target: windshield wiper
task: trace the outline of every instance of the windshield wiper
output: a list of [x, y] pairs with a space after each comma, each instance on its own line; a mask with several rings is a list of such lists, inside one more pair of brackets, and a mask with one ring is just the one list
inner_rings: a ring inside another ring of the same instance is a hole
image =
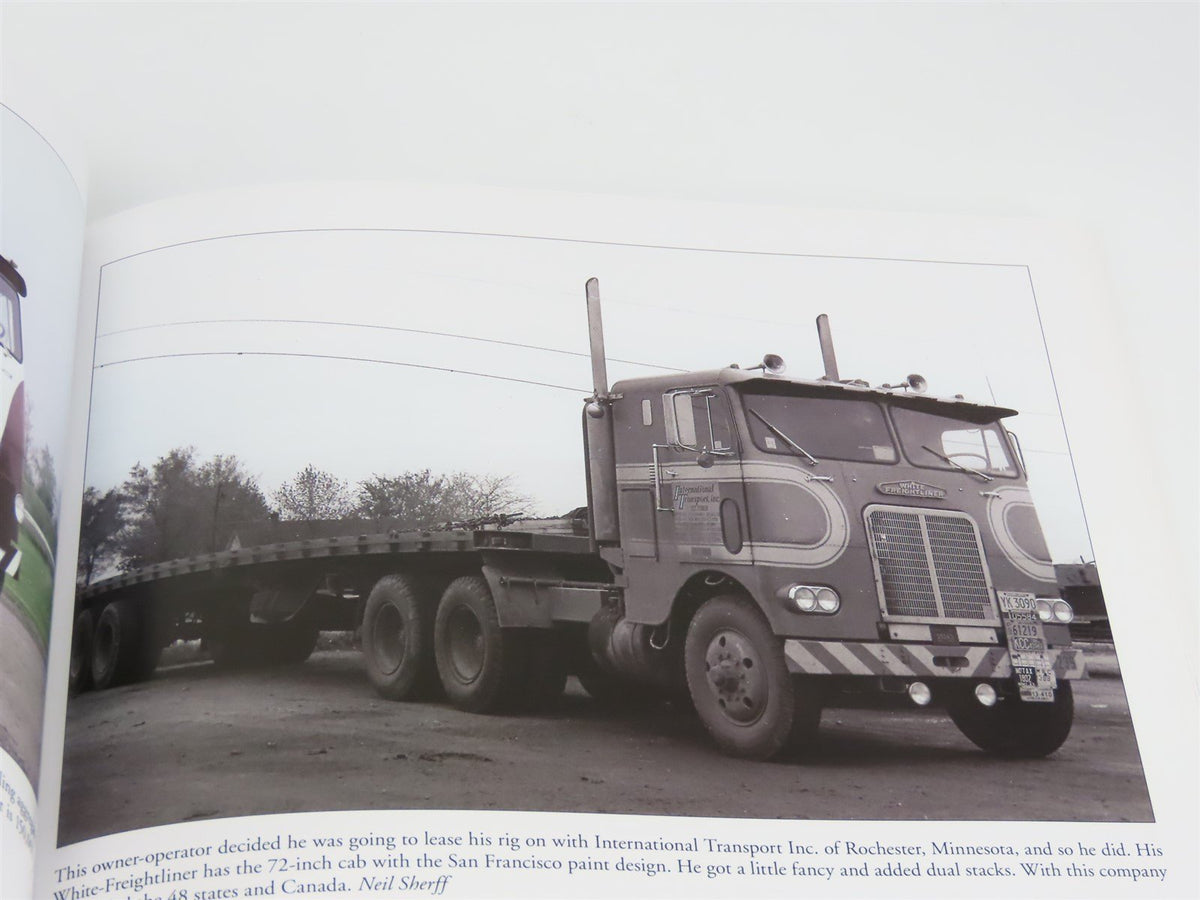
[[993, 481], [992, 477], [983, 472], [960, 463], [950, 457], [939, 452], [925, 445], [921, 445], [924, 450], [938, 457], [957, 469], [980, 477], [983, 481], [988, 482]]
[[779, 428], [770, 422], [758, 412], [751, 408], [748, 411], [761, 421], [765, 426], [773, 432], [780, 438], [790, 447], [805, 457], [812, 466], [818, 465], [818, 460], [811, 455]]

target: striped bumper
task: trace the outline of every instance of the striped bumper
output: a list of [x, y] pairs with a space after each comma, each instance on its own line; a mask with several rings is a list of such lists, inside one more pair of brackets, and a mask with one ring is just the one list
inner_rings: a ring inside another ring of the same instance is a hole
[[[1008, 649], [995, 646], [950, 646], [919, 644], [840, 642], [787, 639], [785, 643], [785, 656], [789, 671], [799, 674], [821, 675], [891, 676], [929, 678], [948, 677], [977, 678], [1009, 678], [1013, 674]], [[1086, 677], [1083, 654], [1076, 648], [1060, 648], [1047, 651], [1057, 678], [1071, 680]]]

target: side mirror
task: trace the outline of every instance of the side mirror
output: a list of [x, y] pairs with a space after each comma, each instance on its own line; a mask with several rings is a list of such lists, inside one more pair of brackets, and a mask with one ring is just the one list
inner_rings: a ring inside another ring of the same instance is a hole
[[700, 467], [706, 469], [713, 467], [716, 457], [711, 451], [704, 449], [697, 455], [697, 462]]

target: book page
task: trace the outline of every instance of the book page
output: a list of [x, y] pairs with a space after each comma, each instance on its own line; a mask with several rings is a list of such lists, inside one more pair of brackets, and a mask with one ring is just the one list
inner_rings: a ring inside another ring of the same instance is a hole
[[0, 896], [28, 896], [31, 890], [46, 669], [61, 501], [61, 476], [68, 453], [67, 428], [84, 215], [82, 192], [71, 169], [43, 134], [7, 106], [0, 106], [0, 343], [0, 414], [5, 422], [0, 447]]
[[[1114, 347], [1099, 263], [1084, 238], [1042, 223], [827, 213], [385, 185], [344, 184], [232, 191], [159, 204], [103, 221], [90, 232], [83, 290], [96, 312], [82, 327], [78, 392], [88, 397], [86, 468], [67, 489], [84, 500], [78, 614], [56, 621], [49, 752], [40, 857], [38, 891], [57, 896], [536, 896], [670, 893], [852, 896], [1185, 895], [1193, 883], [1195, 685], [1158, 678], [1156, 660], [1188, 653], [1185, 631], [1152, 626], [1137, 608], [1141, 596], [1162, 597], [1159, 618], [1186, 615], [1170, 566], [1142, 567], [1155, 545], [1159, 472], [1139, 471], [1138, 490], [1112, 490], [1129, 435], [1141, 433], [1137, 407], [1119, 380], [1096, 392], [1097, 365]], [[889, 517], [911, 517], [930, 565], [931, 601], [901, 597]], [[1105, 606], [1079, 607], [1079, 622], [1035, 624], [1033, 581], [1056, 596], [1061, 578], [1103, 580]], [[580, 421], [628, 414], [615, 425], [616, 525], [605, 523], [598, 449], [586, 463]], [[607, 373], [590, 361], [584, 282], [599, 278]], [[821, 350], [813, 320], [827, 313], [837, 354]], [[801, 745], [773, 762], [775, 736]], [[72, 625], [78, 661], [66, 700]], [[1014, 712], [997, 734], [990, 708]]]

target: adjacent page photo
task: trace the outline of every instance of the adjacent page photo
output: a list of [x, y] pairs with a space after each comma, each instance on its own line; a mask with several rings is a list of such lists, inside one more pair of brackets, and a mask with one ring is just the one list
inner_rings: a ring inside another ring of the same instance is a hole
[[1077, 341], [1108, 341], [1102, 310], [1081, 321], [1077, 303], [1101, 282], [1076, 238], [1038, 223], [962, 221], [652, 204], [559, 196], [342, 185], [232, 192], [155, 205], [101, 223], [89, 233], [77, 371], [83, 479], [66, 499], [80, 516], [76, 586], [61, 608], [53, 733], [62, 749], [45, 763], [57, 779], [38, 885], [56, 896], [239, 896], [523, 896], [757, 892], [763, 896], [925, 894], [1168, 895], [1174, 865], [1187, 866], [1148, 782], [1141, 716], [1124, 683], [1125, 644], [1108, 611], [1130, 602], [1103, 579], [1114, 501], [1087, 490], [1100, 444]]
[[0, 573], [0, 897], [29, 896], [32, 889], [33, 851], [37, 829], [36, 800], [42, 757], [42, 732], [55, 565], [60, 552], [58, 537], [63, 498], [61, 477], [69, 455], [67, 435], [84, 212], [81, 188], [68, 164], [36, 127], [5, 106], [0, 106], [0, 349]]

